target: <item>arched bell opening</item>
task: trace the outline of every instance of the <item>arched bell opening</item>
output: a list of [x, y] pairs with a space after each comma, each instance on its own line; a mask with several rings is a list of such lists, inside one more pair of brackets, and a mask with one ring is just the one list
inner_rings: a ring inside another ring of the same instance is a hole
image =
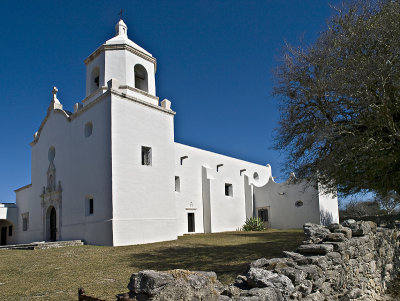
[[148, 92], [148, 77], [146, 69], [141, 65], [140, 64], [136, 64], [134, 67], [135, 83], [135, 88], [139, 89], [143, 91]]
[[100, 75], [100, 71], [99, 67], [94, 67], [91, 73], [90, 86], [90, 94], [99, 88], [100, 81], [99, 83]]

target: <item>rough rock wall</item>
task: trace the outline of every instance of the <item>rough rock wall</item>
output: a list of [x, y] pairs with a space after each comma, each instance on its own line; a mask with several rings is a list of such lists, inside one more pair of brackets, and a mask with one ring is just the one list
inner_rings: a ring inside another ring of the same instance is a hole
[[142, 300], [210, 300], [227, 301], [231, 300], [250, 301], [264, 300], [273, 301], [295, 300], [310, 301], [335, 300], [346, 301], [357, 300], [370, 301], [381, 300], [387, 284], [399, 271], [400, 263], [399, 232], [395, 229], [377, 228], [375, 223], [360, 221], [348, 220], [340, 224], [333, 224], [328, 227], [312, 224], [304, 224], [306, 239], [296, 252], [284, 252], [285, 257], [270, 259], [261, 258], [251, 263], [245, 275], [238, 276], [235, 282], [227, 286], [222, 285], [216, 278], [215, 272], [194, 272], [178, 270], [166, 272], [144, 271], [132, 275], [129, 286], [130, 296]]

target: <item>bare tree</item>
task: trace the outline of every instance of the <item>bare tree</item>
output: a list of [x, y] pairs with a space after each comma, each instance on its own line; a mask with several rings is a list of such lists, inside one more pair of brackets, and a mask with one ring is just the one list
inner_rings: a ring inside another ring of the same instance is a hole
[[400, 194], [400, 1], [384, 0], [367, 0], [363, 1], [353, 1], [336, 10], [334, 15], [328, 22], [328, 27], [310, 47], [295, 47], [287, 45], [282, 64], [276, 71], [276, 82], [274, 92], [281, 100], [281, 119], [276, 133], [275, 148], [284, 151], [287, 155], [287, 169], [295, 170], [298, 176], [317, 180], [333, 191], [337, 190], [345, 195], [366, 191], [372, 191], [384, 194], [393, 190]]
[[375, 198], [377, 202], [380, 206], [380, 208], [384, 210], [387, 215], [395, 213], [400, 207], [400, 198], [399, 194], [395, 191], [389, 191], [388, 193], [384, 194], [383, 194], [378, 193]]
[[366, 216], [379, 215], [381, 212], [379, 204], [376, 201], [372, 200], [366, 201], [362, 201], [354, 199], [351, 199], [345, 206], [344, 210], [341, 211], [341, 215], [345, 217], [359, 217]]

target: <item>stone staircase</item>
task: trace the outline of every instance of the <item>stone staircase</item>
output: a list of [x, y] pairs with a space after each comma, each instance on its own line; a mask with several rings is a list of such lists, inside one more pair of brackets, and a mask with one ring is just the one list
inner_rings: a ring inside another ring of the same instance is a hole
[[5, 245], [0, 246], [0, 250], [31, 250], [42, 249], [57, 248], [71, 246], [80, 246], [84, 244], [85, 243], [81, 240], [68, 240], [70, 241], [65, 241], [45, 242], [46, 241], [40, 242], [35, 242], [27, 244]]

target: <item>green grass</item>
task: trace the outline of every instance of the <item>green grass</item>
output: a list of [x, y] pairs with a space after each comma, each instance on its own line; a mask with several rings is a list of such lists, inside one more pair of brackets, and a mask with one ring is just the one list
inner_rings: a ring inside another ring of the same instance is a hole
[[151, 244], [122, 247], [83, 246], [54, 249], [26, 251], [20, 250], [0, 250], [0, 300], [77, 300], [77, 287], [84, 287], [87, 294], [113, 301], [117, 293], [127, 292], [127, 285], [132, 273], [145, 269], [165, 270], [180, 269], [215, 271], [220, 281], [224, 283], [233, 282], [237, 275], [243, 273], [250, 262], [261, 257], [269, 258], [282, 256], [281, 251], [286, 250], [293, 250], [303, 241], [303, 230], [269, 230], [260, 232], [229, 232], [214, 234], [198, 234], [181, 237], [177, 240]]

